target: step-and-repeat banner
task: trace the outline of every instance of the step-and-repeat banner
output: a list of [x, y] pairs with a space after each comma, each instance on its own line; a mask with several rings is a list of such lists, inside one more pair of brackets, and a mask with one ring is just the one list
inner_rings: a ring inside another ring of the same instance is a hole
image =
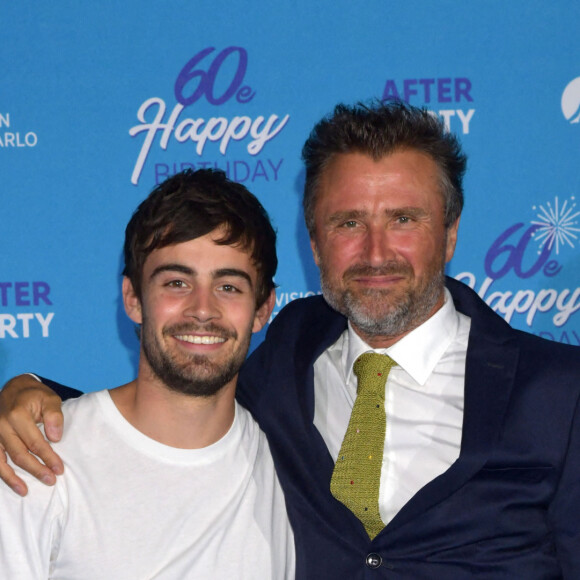
[[340, 102], [396, 97], [432, 109], [460, 138], [469, 157], [465, 206], [456, 254], [448, 273], [466, 282], [512, 325], [556, 341], [580, 345], [580, 32], [580, 3], [562, 0], [412, 1], [282, 0], [277, 2], [236, 0], [53, 2], [2, 2], [0, 13], [0, 382], [29, 369], [86, 390], [116, 386], [134, 377], [138, 350], [133, 327], [123, 312], [120, 296], [121, 250], [125, 225], [137, 205], [156, 184], [182, 168], [218, 167], [253, 191], [267, 208], [279, 233], [280, 264], [275, 314], [288, 302], [320, 291], [299, 206], [304, 176], [300, 149], [314, 123]]

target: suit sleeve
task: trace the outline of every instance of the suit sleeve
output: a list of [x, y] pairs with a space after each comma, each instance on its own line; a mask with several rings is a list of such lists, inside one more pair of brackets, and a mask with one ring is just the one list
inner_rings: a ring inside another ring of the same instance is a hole
[[[270, 343], [267, 338], [251, 355], [245, 362], [239, 375], [236, 393], [236, 397], [239, 402], [250, 411], [256, 420], [260, 423], [261, 417], [261, 401], [265, 386], [268, 384], [268, 380], [266, 371], [270, 348]], [[267, 337], [271, 331], [269, 328]]]
[[567, 450], [566, 459], [557, 491], [548, 512], [554, 532], [558, 558], [565, 580], [576, 580], [580, 578], [580, 397], [577, 402]]
[[82, 391], [66, 386], [52, 380], [43, 377], [39, 375], [36, 375], [40, 380], [43, 383], [54, 391], [63, 400], [71, 399], [80, 397], [83, 393]]

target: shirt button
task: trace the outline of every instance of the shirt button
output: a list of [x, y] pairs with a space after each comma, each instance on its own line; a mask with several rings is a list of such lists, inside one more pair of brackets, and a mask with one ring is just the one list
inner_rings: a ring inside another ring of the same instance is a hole
[[380, 555], [376, 553], [371, 553], [367, 555], [366, 560], [365, 562], [368, 568], [372, 569], [376, 569], [380, 567], [382, 563], [382, 559]]

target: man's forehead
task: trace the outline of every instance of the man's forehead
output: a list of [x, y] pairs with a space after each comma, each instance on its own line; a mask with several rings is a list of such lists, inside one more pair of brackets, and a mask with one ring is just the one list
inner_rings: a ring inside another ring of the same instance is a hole
[[[401, 194], [413, 192], [436, 197], [445, 205], [445, 196], [443, 192], [443, 176], [442, 171], [434, 159], [426, 153], [415, 149], [400, 149], [376, 158], [367, 153], [353, 152], [336, 154], [321, 172], [316, 206], [323, 198], [332, 199], [332, 204], [351, 203], [357, 199], [362, 202], [361, 194], [373, 194], [377, 200], [383, 199], [383, 192], [392, 194], [399, 190]], [[392, 201], [397, 201], [395, 196]]]
[[194, 265], [199, 263], [205, 270], [214, 263], [216, 267], [225, 263], [250, 271], [255, 269], [251, 250], [239, 241], [230, 244], [224, 242], [224, 230], [217, 228], [211, 232], [193, 239], [163, 246], [154, 250], [148, 255], [145, 264], [157, 263], [161, 261], [174, 260]]
[[325, 165], [321, 170], [321, 177], [329, 173], [329, 170], [338, 167], [344, 167], [358, 175], [366, 175], [369, 171], [369, 167], [381, 168], [395, 161], [411, 163], [437, 176], [439, 175], [439, 165], [432, 155], [419, 149], [411, 147], [400, 147], [382, 154], [374, 155], [368, 152], [355, 150], [346, 152], [335, 153], [330, 157]]

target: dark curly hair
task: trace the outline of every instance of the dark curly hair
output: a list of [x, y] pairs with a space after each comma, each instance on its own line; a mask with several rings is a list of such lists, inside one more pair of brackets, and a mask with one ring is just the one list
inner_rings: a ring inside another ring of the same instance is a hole
[[255, 196], [242, 185], [228, 179], [224, 171], [208, 169], [193, 170], [188, 169], [169, 178], [157, 186], [139, 206], [126, 227], [124, 250], [125, 267], [123, 274], [129, 278], [137, 295], [141, 297], [141, 287], [143, 266], [148, 255], [155, 250], [171, 245], [188, 241], [206, 235], [222, 225], [226, 233], [217, 243], [225, 245], [238, 245], [250, 251], [258, 272], [258, 283], [256, 291], [256, 302], [258, 307], [264, 303], [275, 286], [273, 279], [277, 268], [276, 235], [266, 211]]

